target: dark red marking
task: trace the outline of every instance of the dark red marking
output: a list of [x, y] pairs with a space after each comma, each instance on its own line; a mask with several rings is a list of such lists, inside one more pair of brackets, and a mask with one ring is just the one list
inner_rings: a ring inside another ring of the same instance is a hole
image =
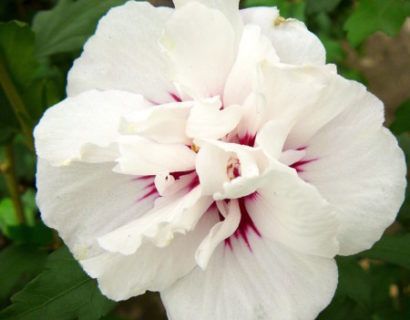
[[182, 102], [182, 99], [177, 95], [175, 93], [169, 92], [170, 96], [172, 97], [175, 102]]
[[240, 171], [238, 167], [236, 165], [233, 170], [233, 174], [235, 178], [240, 176]]
[[192, 173], [196, 171], [194, 170], [190, 170], [188, 171], [173, 172], [169, 174], [174, 177], [175, 181], [176, 180], [180, 179], [180, 177], [191, 174]]
[[158, 196], [159, 198], [159, 194], [156, 187], [154, 182], [149, 183], [144, 189], [146, 189], [146, 192], [136, 201], [141, 201], [145, 199], [149, 198], [149, 197], [154, 195], [156, 199]]
[[153, 175], [147, 175], [145, 176], [139, 176], [132, 179], [132, 181], [147, 180], [151, 179], [155, 179], [155, 176]]
[[256, 135], [252, 135], [248, 133], [247, 132], [244, 136], [239, 138], [239, 143], [242, 145], [246, 145], [252, 147], [254, 147], [255, 143]]
[[[236, 239], [242, 238], [245, 242], [249, 250], [252, 252], [252, 249], [248, 237], [249, 232], [252, 231], [259, 237], [262, 237], [261, 234], [255, 225], [250, 215], [246, 206], [246, 201], [255, 200], [257, 196], [256, 192], [252, 194], [245, 197], [237, 198], [241, 215], [241, 219], [239, 225], [237, 229], [231, 237], [227, 238], [224, 242], [226, 247], [228, 247], [232, 250], [233, 249], [231, 239], [233, 235]], [[225, 219], [218, 210], [219, 218], [221, 221]]]
[[300, 160], [296, 162], [291, 165], [289, 166], [297, 171], [297, 173], [303, 172], [303, 166], [305, 166], [305, 165], [315, 161], [319, 159], [315, 158], [312, 158], [314, 159], [302, 160]]
[[200, 176], [196, 175], [195, 176], [188, 186], [189, 191], [193, 190], [196, 187], [200, 184], [199, 177]]

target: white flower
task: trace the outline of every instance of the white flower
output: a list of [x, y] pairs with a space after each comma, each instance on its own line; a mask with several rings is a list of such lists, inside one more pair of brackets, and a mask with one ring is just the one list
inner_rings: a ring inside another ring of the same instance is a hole
[[85, 45], [83, 54], [76, 61], [68, 76], [67, 98], [47, 111], [35, 131], [36, 148], [39, 159], [37, 172], [38, 202], [45, 223], [56, 229], [89, 275], [97, 279], [103, 293], [114, 300], [122, 300], [151, 290], [160, 292], [170, 320], [313, 319], [330, 302], [337, 284], [336, 254], [350, 255], [371, 247], [393, 221], [404, 197], [405, 181], [404, 156], [392, 134], [383, 127], [383, 104], [360, 84], [338, 76], [334, 65], [325, 65], [325, 51], [319, 40], [299, 21], [280, 18], [277, 8], [238, 9], [238, 0], [175, 0], [176, 9], [155, 8], [144, 2], [129, 2], [112, 10], [100, 21], [96, 33]]

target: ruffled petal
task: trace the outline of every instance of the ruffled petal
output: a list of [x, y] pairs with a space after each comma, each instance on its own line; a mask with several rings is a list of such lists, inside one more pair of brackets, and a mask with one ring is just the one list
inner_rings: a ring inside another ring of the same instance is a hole
[[166, 24], [165, 31], [161, 39], [161, 44], [168, 55], [174, 68], [173, 79], [177, 84], [181, 91], [195, 98], [206, 98], [219, 95], [222, 93], [226, 78], [235, 58], [235, 33], [230, 23], [220, 11], [209, 8], [197, 2], [191, 2], [176, 10], [172, 16]]
[[142, 294], [147, 290], [154, 291], [159, 291], [163, 290], [172, 284], [178, 279], [190, 272], [195, 266], [194, 253], [201, 241], [209, 231], [212, 226], [218, 221], [217, 216], [210, 214], [205, 214], [203, 218], [199, 221], [195, 229], [183, 236], [178, 234], [167, 248], [159, 248], [150, 243], [143, 244], [139, 250], [134, 254], [126, 256], [118, 253], [109, 253], [105, 252], [98, 256], [88, 259], [80, 261], [82, 266], [90, 276], [97, 279], [100, 290], [107, 296], [115, 301], [124, 300]]
[[187, 135], [192, 138], [207, 139], [218, 139], [223, 137], [233, 130], [238, 124], [242, 116], [242, 108], [238, 105], [232, 105], [227, 108], [222, 108], [221, 102], [217, 97], [202, 101], [196, 101], [187, 121], [186, 130]]
[[234, 104], [243, 104], [251, 92], [259, 92], [263, 80], [260, 68], [262, 64], [279, 62], [279, 59], [269, 39], [263, 35], [260, 26], [252, 25], [245, 26], [241, 37], [235, 62], [226, 81], [223, 99], [224, 105], [228, 106]]
[[[229, 20], [237, 34], [240, 35], [242, 28], [242, 20], [238, 10], [239, 6], [239, 0], [195, 0], [195, 1], [204, 5], [210, 8], [216, 9], [225, 15], [225, 17]], [[173, 0], [176, 9], [180, 8], [184, 5], [189, 4], [192, 0]]]
[[[329, 81], [327, 86], [321, 91], [321, 95], [314, 104], [303, 113], [303, 117], [300, 117], [292, 129], [286, 141], [286, 148], [288, 149], [306, 146], [311, 137], [315, 135], [320, 129], [346, 109], [351, 107], [356, 104], [367, 95], [367, 91], [365, 87], [357, 82], [348, 80], [332, 72], [328, 76]], [[379, 113], [378, 125], [380, 126], [382, 113]]]
[[[241, 219], [241, 215], [238, 203], [235, 199], [229, 203], [226, 214], [224, 216], [225, 219], [215, 224], [201, 243], [195, 253], [195, 259], [198, 265], [204, 270], [205, 270], [214, 251], [220, 243], [232, 235], [238, 227]], [[218, 214], [214, 208], [214, 212], [210, 213], [218, 217]], [[220, 211], [224, 215], [224, 210]]]
[[233, 319], [237, 320], [260, 319], [307, 319], [312, 320], [327, 306], [334, 294], [337, 283], [337, 268], [333, 259], [322, 258], [298, 253], [291, 250], [279, 243], [271, 240], [262, 239], [250, 235], [252, 252], [242, 240], [232, 239], [232, 250], [222, 244], [216, 249], [205, 271], [199, 268], [194, 269], [191, 273], [181, 279], [160, 294], [165, 305], [169, 320], [186, 320]]
[[272, 120], [278, 120], [285, 124], [287, 124], [291, 127], [300, 119], [310, 112], [322, 95], [324, 90], [331, 80], [333, 74], [329, 72], [329, 67], [305, 66], [296, 66], [275, 64], [277, 65], [264, 65], [263, 70], [263, 74], [264, 84], [263, 91], [266, 101], [266, 110], [265, 121]]
[[258, 8], [248, 8], [240, 11], [245, 24], [255, 24], [260, 26], [265, 34], [271, 41], [282, 63], [295, 64], [295, 65], [308, 64], [324, 65], [326, 61], [326, 54], [324, 46], [318, 38], [306, 28], [303, 22], [293, 19], [284, 19], [280, 17], [277, 8], [260, 7]]
[[192, 141], [186, 134], [186, 122], [193, 104], [193, 102], [182, 102], [178, 103], [171, 103], [158, 106], [140, 111], [134, 112], [123, 117], [120, 128], [120, 132], [124, 134], [130, 135], [134, 134], [148, 138], [160, 143], [173, 143], [188, 144]]
[[188, 146], [181, 144], [168, 143], [168, 144], [154, 142], [150, 140], [137, 137], [129, 136], [120, 138], [119, 147], [119, 156], [116, 160], [118, 164], [113, 170], [119, 173], [141, 175], [154, 175], [162, 173], [166, 173], [184, 171], [188, 171], [195, 168], [195, 152], [191, 150]]
[[75, 159], [87, 162], [102, 162], [113, 161], [118, 155], [118, 148], [116, 143], [119, 137], [119, 126], [121, 117], [131, 112], [144, 109], [150, 106], [140, 95], [119, 91], [108, 91], [100, 92], [92, 90], [73, 97], [69, 97], [46, 111], [34, 132], [37, 155], [41, 158], [46, 159], [53, 165], [66, 165]]
[[90, 38], [85, 45], [84, 50], [80, 58], [76, 60], [68, 75], [67, 94], [72, 96], [91, 89], [107, 90], [112, 89], [118, 89], [142, 94], [147, 99], [155, 103], [161, 103], [174, 101], [169, 93], [175, 93], [176, 91], [170, 80], [169, 63], [158, 44], [158, 40], [162, 33], [165, 23], [173, 11], [172, 9], [160, 7], [156, 8], [145, 2], [128, 1], [125, 5], [111, 9], [106, 16], [100, 20], [95, 35]]
[[[353, 100], [348, 96], [344, 98], [351, 101], [344, 111], [323, 127], [307, 144], [304, 165], [298, 170], [301, 177], [316, 187], [331, 205], [335, 207], [337, 216], [341, 224], [339, 231], [340, 253], [344, 255], [353, 254], [371, 247], [381, 236], [383, 232], [394, 220], [404, 198], [406, 168], [403, 152], [398, 146], [397, 141], [389, 131], [382, 127], [383, 115], [383, 103], [370, 93], [363, 92]], [[314, 116], [321, 117], [320, 114], [312, 114], [312, 121]], [[351, 94], [355, 95], [354, 89]]]
[[246, 207], [253, 222], [263, 238], [268, 238], [280, 242], [285, 246], [300, 253], [331, 258], [337, 254], [339, 249], [337, 234], [339, 224], [331, 206], [319, 193], [314, 187], [304, 182], [293, 172], [286, 171], [272, 170], [266, 176], [252, 198], [246, 200]]
[[57, 230], [60, 236], [69, 247], [78, 260], [94, 257], [102, 252], [97, 243], [97, 238], [125, 224], [142, 215], [153, 207], [154, 197], [146, 197], [142, 200], [138, 200], [146, 191], [146, 187], [151, 181], [133, 176], [113, 173], [112, 169], [115, 163], [93, 164], [74, 162], [70, 166], [58, 167], [51, 166], [46, 160], [38, 159], [36, 180], [37, 186], [37, 204], [40, 209], [42, 219], [48, 226]]
[[175, 233], [185, 233], [194, 229], [201, 216], [205, 213], [212, 203], [212, 197], [202, 197], [200, 187], [197, 187], [188, 193], [184, 190], [174, 196], [163, 199], [158, 199], [164, 201], [157, 201], [155, 206], [152, 210], [141, 217], [99, 238], [98, 241], [101, 247], [108, 251], [120, 253], [124, 255], [131, 255], [136, 252], [143, 242], [148, 240], [159, 247], [169, 246], [173, 239]]

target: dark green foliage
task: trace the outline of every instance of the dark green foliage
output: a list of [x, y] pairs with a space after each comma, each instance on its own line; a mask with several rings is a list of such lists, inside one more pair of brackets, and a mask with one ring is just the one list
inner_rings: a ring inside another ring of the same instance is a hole
[[70, 0], [61, 0], [52, 10], [37, 13], [33, 21], [33, 29], [37, 35], [36, 44], [36, 54], [41, 57], [59, 53], [75, 51], [80, 50], [87, 39], [94, 31], [98, 21], [109, 9], [115, 6], [123, 4], [126, 0], [107, 0], [103, 1], [97, 0], [80, 0], [76, 1]]
[[397, 135], [401, 134], [405, 132], [410, 132], [410, 100], [406, 100], [403, 104], [399, 106], [396, 112], [396, 114], [395, 121], [391, 124], [390, 129]]
[[47, 255], [46, 251], [37, 248], [36, 246], [28, 245], [11, 245], [0, 252], [0, 277], [1, 281], [0, 292], [0, 306], [5, 305], [11, 294], [19, 289], [29, 280], [42, 271]]
[[362, 43], [367, 37], [377, 31], [381, 31], [391, 36], [397, 35], [406, 17], [410, 15], [410, 2], [403, 0], [360, 0], [356, 8], [345, 24], [344, 27], [347, 32], [347, 38], [351, 44], [351, 45], [355, 47]]
[[26, 285], [24, 289], [12, 297], [12, 305], [0, 312], [0, 320], [36, 320], [51, 319], [68, 320], [73, 319], [88, 320], [99, 319], [113, 308], [115, 304], [103, 296], [100, 292], [97, 286], [96, 281], [89, 278], [73, 258], [67, 248], [63, 247], [50, 255], [47, 261], [44, 271], [37, 277]]

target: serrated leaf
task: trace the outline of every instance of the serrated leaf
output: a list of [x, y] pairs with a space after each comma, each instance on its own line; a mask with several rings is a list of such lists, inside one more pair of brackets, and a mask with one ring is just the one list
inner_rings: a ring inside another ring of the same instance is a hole
[[302, 21], [305, 21], [305, 12], [306, 6], [303, 1], [294, 1], [290, 2], [286, 0], [246, 0], [242, 2], [243, 7], [268, 6], [276, 6], [280, 11], [280, 16], [287, 18], [295, 18]]
[[398, 135], [407, 131], [409, 131], [410, 133], [410, 100], [407, 100], [397, 108], [394, 121], [391, 125], [390, 127], [391, 131], [397, 135]]
[[404, 235], [393, 235], [385, 236], [380, 240], [369, 250], [360, 253], [360, 256], [373, 259], [382, 260], [386, 262], [395, 264], [401, 266], [405, 268], [410, 269], [410, 234], [406, 234]]
[[39, 273], [43, 269], [47, 255], [45, 251], [29, 245], [12, 245], [0, 251], [0, 277], [1, 281], [0, 292], [0, 305], [5, 303], [5, 302], [16, 290], [21, 289], [21, 287]]
[[402, 0], [360, 0], [355, 10], [345, 23], [344, 28], [347, 32], [347, 39], [353, 47], [357, 47], [359, 45], [370, 35], [377, 31], [381, 31], [391, 36], [397, 35], [401, 28], [406, 18], [410, 13], [410, 5], [408, 1]]
[[47, 260], [45, 269], [38, 277], [33, 280], [21, 291], [12, 297], [12, 305], [0, 312], [0, 320], [40, 320], [47, 319], [70, 320], [74, 319], [87, 320], [99, 319], [110, 311], [116, 305], [101, 294], [97, 286], [96, 281], [88, 277], [83, 271], [79, 265], [73, 258], [66, 247], [63, 247], [51, 254]]
[[56, 6], [52, 10], [39, 12], [35, 17], [33, 21], [33, 29], [37, 35], [36, 42], [36, 51], [39, 57], [47, 56], [58, 53], [69, 52], [80, 50], [87, 39], [95, 30], [98, 20], [112, 7], [123, 4], [126, 0], [80, 0], [76, 1], [70, 0], [60, 0]]

